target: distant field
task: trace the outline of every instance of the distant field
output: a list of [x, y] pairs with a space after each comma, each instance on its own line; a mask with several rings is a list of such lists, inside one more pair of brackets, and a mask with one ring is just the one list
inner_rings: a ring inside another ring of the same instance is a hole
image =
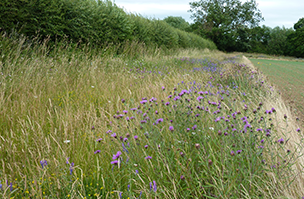
[[284, 98], [291, 107], [293, 112], [297, 113], [303, 120], [304, 116], [304, 62], [290, 61], [273, 60], [263, 59], [254, 59], [250, 58], [250, 61], [264, 73], [268, 76], [271, 82], [276, 85], [281, 92]]

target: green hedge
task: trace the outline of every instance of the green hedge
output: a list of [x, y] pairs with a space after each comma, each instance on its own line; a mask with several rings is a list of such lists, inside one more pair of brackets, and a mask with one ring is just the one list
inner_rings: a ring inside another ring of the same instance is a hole
[[216, 47], [213, 43], [198, 36], [175, 28], [171, 26], [163, 20], [148, 19], [136, 14], [129, 14], [110, 1], [80, 0], [2, 0], [0, 3], [0, 25], [1, 31], [10, 32], [14, 29], [17, 29], [19, 33], [29, 37], [35, 37], [38, 33], [43, 40], [49, 36], [52, 41], [63, 39], [68, 39], [74, 42], [82, 41], [87, 43], [90, 42], [95, 45], [102, 45], [106, 43], [118, 44], [134, 40], [145, 43], [147, 45], [151, 45], [168, 48], [188, 48], [190, 47], [215, 49]]

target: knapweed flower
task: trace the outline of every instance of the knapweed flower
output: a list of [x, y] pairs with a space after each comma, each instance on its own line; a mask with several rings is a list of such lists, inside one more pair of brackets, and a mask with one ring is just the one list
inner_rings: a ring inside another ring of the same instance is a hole
[[148, 145], [143, 146], [147, 149], [148, 147]]
[[300, 132], [300, 128], [299, 128], [295, 131]]
[[165, 90], [165, 87], [162, 87], [162, 90]]
[[47, 167], [47, 161], [45, 160], [41, 160], [40, 163], [42, 167], [42, 170], [46, 165]]
[[138, 140], [138, 136], [136, 134], [134, 137], [135, 140]]
[[148, 156], [144, 158], [148, 160], [151, 159], [153, 158], [151, 156]]
[[117, 138], [117, 134], [115, 133], [114, 133], [110, 136], [116, 138]]
[[142, 104], [146, 104], [147, 102], [147, 100], [143, 100], [139, 102]]
[[114, 160], [119, 158], [122, 154], [121, 150], [120, 152], [119, 150], [116, 154], [113, 154], [113, 158], [112, 159]]
[[239, 154], [243, 151], [241, 150], [237, 150], [237, 152], [235, 153]]
[[174, 130], [174, 127], [173, 126], [169, 126], [169, 130], [172, 131]]
[[125, 101], [125, 99], [120, 100], [122, 101], [123, 104]]
[[200, 144], [196, 143], [195, 146], [198, 150], [200, 148]]
[[284, 139], [282, 138], [277, 141], [282, 144], [284, 143]]
[[116, 165], [117, 165], [119, 161], [117, 160], [115, 160], [111, 162], [111, 164]]
[[95, 141], [100, 142], [102, 141], [102, 138], [100, 138]]
[[126, 114], [129, 112], [126, 110], [124, 110], [123, 113]]
[[234, 156], [235, 155], [234, 151], [232, 151], [230, 152], [231, 156]]
[[209, 159], [208, 162], [209, 165], [211, 166], [213, 163], [211, 159]]
[[100, 150], [97, 150], [93, 153], [96, 154], [97, 154], [101, 152]]
[[262, 138], [261, 143], [264, 143], [264, 139], [263, 140]]
[[157, 190], [157, 186], [155, 181], [153, 181], [153, 189], [155, 193]]
[[111, 132], [113, 131], [109, 130], [105, 133], [113, 133]]
[[185, 180], [185, 178], [182, 174], [180, 178], [181, 180]]

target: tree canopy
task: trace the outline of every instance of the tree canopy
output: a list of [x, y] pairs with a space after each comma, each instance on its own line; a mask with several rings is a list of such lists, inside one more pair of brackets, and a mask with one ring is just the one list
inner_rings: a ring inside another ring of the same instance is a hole
[[255, 0], [250, 0], [243, 3], [239, 0], [201, 0], [197, 2], [190, 2], [190, 12], [192, 12], [192, 18], [194, 19], [195, 25], [193, 26], [197, 33], [201, 34], [201, 35], [214, 41], [217, 45], [220, 50], [229, 51], [235, 50], [240, 46], [244, 46], [248, 39], [248, 35], [246, 35], [247, 29], [257, 27], [260, 21], [264, 20], [260, 11], [257, 7], [257, 4]]

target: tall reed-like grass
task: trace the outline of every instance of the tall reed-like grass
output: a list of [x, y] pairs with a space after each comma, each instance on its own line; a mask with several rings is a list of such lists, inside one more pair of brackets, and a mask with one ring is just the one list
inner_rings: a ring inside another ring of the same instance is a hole
[[67, 45], [59, 44], [51, 50], [41, 44], [25, 44], [25, 37], [15, 41], [2, 36], [0, 44], [6, 47], [1, 50], [0, 101], [1, 136], [0, 141], [0, 193], [2, 197], [29, 198], [274, 198], [292, 197], [296, 198], [304, 195], [303, 189], [298, 186], [303, 183], [300, 163], [302, 144], [301, 129], [296, 129], [291, 117], [276, 101], [279, 97], [274, 88], [270, 88], [266, 79], [255, 68], [249, 67], [251, 63], [242, 64], [242, 57], [211, 51], [186, 50], [174, 51], [146, 47], [139, 43], [125, 44], [123, 55], [113, 56], [116, 50], [114, 46], [94, 51], [88, 46], [77, 48]]

